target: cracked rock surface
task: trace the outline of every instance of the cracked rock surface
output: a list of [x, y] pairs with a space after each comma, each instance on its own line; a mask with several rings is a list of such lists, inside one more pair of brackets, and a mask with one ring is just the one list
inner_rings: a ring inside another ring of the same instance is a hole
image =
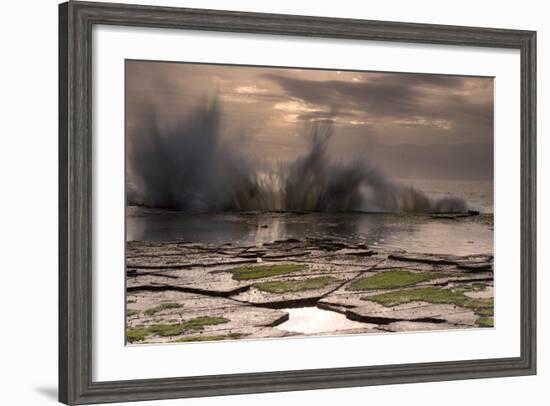
[[[280, 240], [257, 246], [238, 246], [230, 243], [220, 244], [173, 242], [132, 241], [127, 242], [127, 267], [126, 271], [127, 307], [126, 311], [127, 343], [132, 344], [231, 340], [251, 338], [271, 338], [301, 335], [335, 335], [487, 327], [493, 326], [493, 255], [475, 255], [465, 256], [383, 251], [341, 240], [313, 238]], [[338, 313], [365, 326], [312, 334], [286, 330], [284, 323], [290, 318], [285, 308], [310, 307]]]

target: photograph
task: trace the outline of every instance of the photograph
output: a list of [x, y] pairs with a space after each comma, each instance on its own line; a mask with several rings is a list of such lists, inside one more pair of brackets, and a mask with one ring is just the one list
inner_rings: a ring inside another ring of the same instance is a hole
[[550, 392], [550, 352], [543, 347], [550, 334], [550, 279], [544, 272], [550, 265], [550, 181], [550, 136], [540, 136], [550, 130], [550, 81], [550, 20], [543, 1], [526, 0], [513, 6], [495, 0], [450, 6], [435, 0], [381, 2], [292, 0], [267, 1], [247, 0], [34, 0], [4, 3], [2, 79], [2, 159], [3, 302], [0, 406], [94, 405], [209, 406], [328, 406], [372, 404], [415, 406], [539, 406]]
[[127, 59], [125, 63], [126, 308], [126, 343], [131, 345], [181, 343], [228, 340], [308, 337], [490, 328], [494, 327], [493, 213], [494, 77], [234, 65]]

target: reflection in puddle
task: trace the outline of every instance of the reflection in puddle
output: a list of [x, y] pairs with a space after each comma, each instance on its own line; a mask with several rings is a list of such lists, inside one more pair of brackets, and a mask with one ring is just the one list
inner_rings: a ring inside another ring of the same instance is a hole
[[332, 311], [323, 310], [316, 307], [307, 307], [303, 308], [290, 308], [281, 310], [289, 313], [289, 320], [276, 327], [281, 330], [307, 334], [333, 332], [331, 331], [374, 327], [375, 325], [353, 321], [346, 318], [345, 315]]

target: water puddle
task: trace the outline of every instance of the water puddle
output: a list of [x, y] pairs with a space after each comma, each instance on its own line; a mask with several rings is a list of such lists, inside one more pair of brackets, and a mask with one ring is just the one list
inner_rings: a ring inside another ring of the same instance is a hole
[[307, 307], [303, 308], [289, 308], [281, 310], [289, 313], [289, 320], [275, 327], [281, 330], [307, 334], [324, 333], [340, 330], [348, 330], [352, 329], [374, 327], [374, 325], [350, 320], [345, 317], [345, 315], [332, 311], [325, 310], [314, 307]]

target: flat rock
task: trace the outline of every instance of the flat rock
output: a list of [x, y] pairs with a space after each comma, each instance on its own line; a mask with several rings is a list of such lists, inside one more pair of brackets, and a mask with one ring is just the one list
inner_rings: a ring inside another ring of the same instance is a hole
[[262, 260], [266, 261], [281, 260], [290, 260], [296, 257], [302, 257], [310, 255], [310, 251], [297, 250], [293, 250], [295, 251], [289, 251], [274, 253], [276, 252], [269, 252], [262, 256]]
[[170, 342], [187, 337], [194, 337], [198, 335], [213, 336], [226, 336], [237, 335], [242, 338], [257, 334], [260, 330], [277, 326], [288, 319], [288, 313], [278, 310], [256, 307], [239, 303], [234, 300], [184, 292], [178, 292], [172, 291], [160, 292], [142, 291], [127, 295], [127, 318], [126, 323], [129, 329], [140, 328], [148, 328], [154, 325], [176, 325], [202, 317], [217, 318], [221, 317], [227, 321], [219, 324], [205, 325], [202, 329], [185, 331], [180, 334], [164, 337], [151, 333], [144, 342]]
[[276, 328], [267, 327], [267, 328], [257, 329], [245, 338], [249, 339], [277, 338], [290, 337], [302, 336], [303, 334], [299, 333], [286, 331]]
[[453, 329], [465, 328], [467, 327], [448, 323], [432, 323], [426, 322], [404, 321], [400, 321], [378, 326], [379, 330], [391, 332], [400, 332], [423, 331], [443, 331]]
[[464, 292], [464, 295], [475, 299], [489, 299], [494, 297], [494, 290], [493, 286], [487, 286], [485, 289], [481, 290], [472, 291], [468, 291]]
[[[127, 288], [132, 290], [149, 288], [154, 289], [165, 289], [184, 290], [197, 293], [209, 293], [213, 295], [226, 296], [237, 293], [249, 286], [249, 282], [234, 280], [231, 274], [223, 272], [212, 272], [212, 270], [201, 268], [195, 268], [193, 269], [176, 269], [160, 273], [148, 274], [139, 274], [135, 276], [129, 276], [127, 279]], [[225, 268], [219, 268], [216, 270], [222, 270]]]
[[328, 253], [319, 254], [313, 254], [307, 257], [301, 258], [295, 258], [294, 261], [300, 263], [312, 263], [322, 265], [340, 267], [345, 267], [350, 269], [365, 270], [371, 269], [385, 259], [385, 257], [375, 254], [367, 256], [355, 255], [339, 255], [332, 252]]
[[456, 220], [460, 219], [479, 215], [479, 212], [475, 211], [468, 211], [470, 212], [460, 213], [435, 213], [431, 215], [432, 218], [437, 219], [441, 219]]
[[[253, 286], [249, 289], [236, 295], [232, 296], [233, 299], [253, 305], [267, 306], [274, 308], [301, 307], [315, 304], [320, 299], [331, 291], [339, 287], [344, 282], [338, 279], [333, 282], [321, 288], [315, 289], [305, 289], [297, 291], [279, 293], [275, 293], [263, 291]], [[298, 282], [304, 279], [284, 279], [285, 283], [294, 281]]]
[[325, 332], [302, 334], [300, 335], [309, 336], [340, 336], [346, 334], [367, 334], [380, 333], [382, 330], [377, 325], [373, 324], [369, 324], [365, 323], [365, 327], [361, 328], [344, 329]]
[[411, 305], [404, 308], [399, 306], [389, 307], [382, 306], [373, 302], [363, 306], [347, 310], [345, 314], [348, 318], [352, 320], [382, 324], [387, 324], [394, 321], [428, 321], [432, 322], [443, 321], [450, 321], [454, 324], [472, 324], [475, 320], [471, 321], [473, 312], [451, 304], [437, 304], [417, 303], [415, 307], [412, 302], [407, 305]]
[[224, 256], [214, 256], [205, 258], [201, 255], [198, 255], [194, 258], [189, 256], [169, 257], [161, 257], [155, 258], [145, 257], [129, 258], [127, 261], [127, 268], [132, 269], [140, 270], [160, 269], [158, 270], [171, 269], [198, 268], [225, 266], [231, 265], [233, 266], [258, 262], [254, 259], [244, 258], [228, 258]]
[[390, 254], [391, 257], [383, 260], [378, 263], [374, 268], [375, 270], [382, 269], [402, 269], [418, 271], [439, 272], [449, 272], [458, 271], [458, 267], [454, 264], [447, 264], [428, 262], [418, 262], [410, 260], [400, 260], [393, 258], [392, 254]]
[[335, 254], [340, 255], [346, 255], [363, 256], [361, 257], [367, 256], [371, 256], [377, 253], [376, 252], [375, 250], [369, 249], [346, 248], [335, 251]]
[[[174, 289], [200, 293], [208, 293], [221, 296], [231, 296], [244, 291], [255, 284], [263, 282], [280, 281], [290, 278], [297, 280], [325, 276], [329, 276], [343, 282], [350, 280], [363, 271], [363, 267], [351, 267], [332, 264], [300, 263], [306, 267], [293, 273], [255, 279], [239, 280], [235, 279], [230, 271], [235, 267], [225, 265], [206, 268], [165, 269], [161, 271], [149, 272], [145, 270], [129, 274], [127, 278], [127, 289], [133, 290], [140, 289]], [[284, 262], [290, 264], [300, 262]], [[250, 267], [257, 266], [254, 262]]]
[[[406, 303], [390, 307], [368, 300], [369, 296], [392, 291], [398, 289], [360, 290], [347, 290], [352, 282], [362, 277], [397, 269], [418, 272], [441, 273], [441, 277], [418, 283], [407, 288], [432, 286], [450, 288], [474, 299], [484, 300], [493, 297], [493, 255], [476, 255], [462, 256], [375, 251], [365, 245], [331, 238], [299, 240], [291, 238], [262, 245], [211, 244], [179, 242], [140, 242], [132, 241], [127, 243], [127, 323], [130, 328], [146, 329], [156, 324], [180, 324], [198, 317], [223, 317], [226, 321], [172, 336], [147, 335], [143, 343], [166, 343], [189, 340], [195, 341], [246, 338], [286, 337], [297, 335], [334, 335], [402, 331], [435, 330], [476, 327], [477, 315], [471, 310], [450, 304], [432, 304], [420, 301]], [[365, 327], [317, 334], [301, 334], [280, 330], [277, 326], [289, 317], [281, 308], [312, 306], [345, 314], [348, 318], [365, 323]], [[283, 264], [301, 264], [305, 268], [291, 273], [251, 279], [240, 280], [230, 271], [235, 268]], [[320, 288], [290, 291], [278, 290], [280, 286], [325, 277], [333, 278]], [[146, 311], [159, 306], [159, 311]]]
[[445, 265], [454, 265], [461, 269], [474, 272], [479, 271], [492, 271], [493, 267], [493, 255], [480, 255], [458, 256], [453, 255], [431, 254], [409, 253], [393, 253], [388, 256], [389, 259], [421, 263]]
[[357, 307], [365, 306], [365, 301], [361, 299], [363, 292], [360, 293], [356, 292], [350, 292], [340, 289], [322, 298], [317, 302], [317, 306], [322, 309], [335, 311], [340, 313], [344, 313], [349, 309]]

